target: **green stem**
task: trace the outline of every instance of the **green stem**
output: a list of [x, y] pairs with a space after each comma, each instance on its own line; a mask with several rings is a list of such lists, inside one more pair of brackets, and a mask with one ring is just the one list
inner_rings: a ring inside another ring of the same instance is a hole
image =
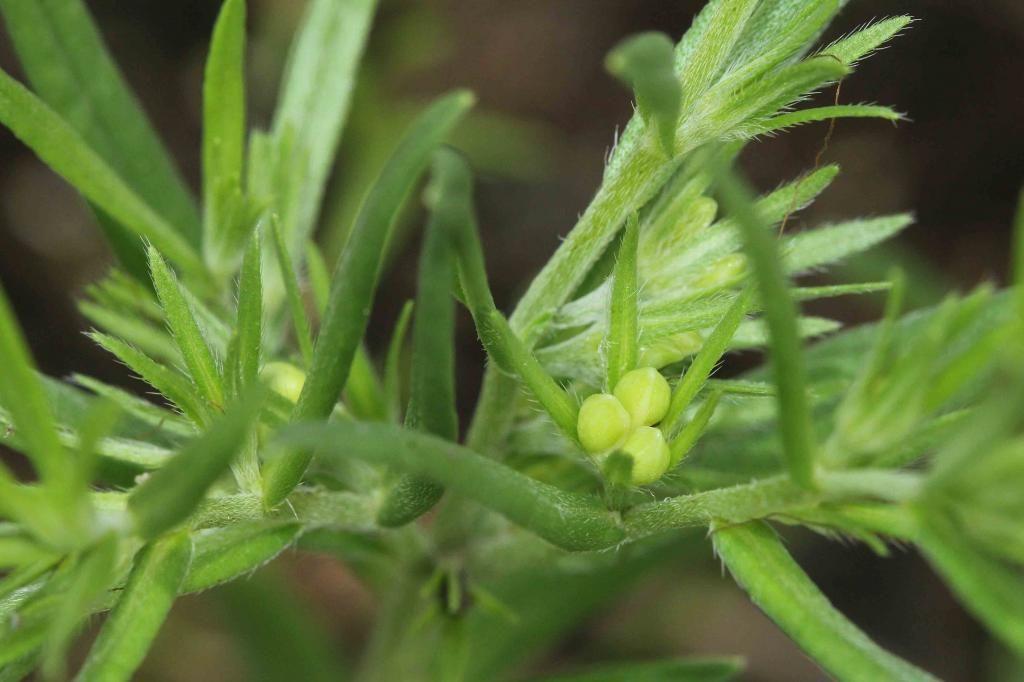
[[290, 446], [315, 447], [325, 456], [352, 458], [389, 465], [434, 480], [460, 495], [483, 504], [553, 544], [571, 551], [582, 551], [609, 548], [625, 537], [614, 514], [603, 508], [594, 496], [570, 492], [542, 482], [460, 446], [429, 435], [379, 424], [338, 421], [330, 424], [299, 424], [283, 434], [282, 441]]
[[914, 497], [920, 485], [920, 476], [912, 473], [883, 470], [858, 470], [852, 471], [819, 473], [821, 491], [808, 491], [787, 476], [783, 475], [763, 479], [747, 484], [670, 498], [636, 507], [625, 513], [623, 519], [628, 537], [634, 540], [660, 532], [681, 528], [717, 524], [739, 524], [827, 502], [864, 499], [880, 499], [903, 502]]

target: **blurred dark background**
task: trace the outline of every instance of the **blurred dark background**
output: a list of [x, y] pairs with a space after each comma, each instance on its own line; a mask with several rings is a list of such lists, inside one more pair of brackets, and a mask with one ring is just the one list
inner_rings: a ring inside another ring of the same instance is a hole
[[[475, 90], [487, 115], [471, 128], [466, 144], [482, 169], [477, 198], [498, 303], [509, 307], [585, 206], [599, 181], [605, 152], [632, 111], [627, 93], [602, 70], [604, 53], [626, 34], [655, 28], [680, 37], [702, 0], [384, 0], [370, 45], [367, 69], [340, 157], [336, 187], [326, 201], [323, 234], [329, 250], [337, 246], [374, 159], [394, 141], [403, 113], [439, 91], [461, 85]], [[907, 12], [919, 19], [908, 33], [866, 62], [842, 86], [842, 102], [877, 101], [906, 112], [912, 121], [895, 126], [875, 121], [840, 120], [822, 161], [839, 163], [844, 171], [831, 189], [792, 226], [912, 209], [918, 220], [897, 244], [836, 272], [836, 277], [876, 276], [897, 260], [910, 270], [917, 305], [931, 302], [945, 289], [966, 289], [983, 280], [1005, 281], [1015, 197], [1024, 180], [1024, 5], [1020, 0], [852, 0], [829, 32], [832, 38], [881, 16]], [[111, 257], [78, 196], [5, 131], [0, 132], [0, 276], [43, 370], [59, 377], [76, 370], [131, 386], [123, 370], [84, 339], [85, 322], [73, 307], [78, 292], [107, 269]], [[868, 550], [801, 536], [793, 541], [801, 562], [838, 606], [883, 644], [947, 680], [1022, 679], [913, 552], [899, 550], [884, 560]], [[817, 680], [823, 676], [723, 579], [709, 558], [706, 569], [691, 575], [668, 571], [571, 635], [553, 657], [586, 660], [607, 649], [635, 653], [745, 653], [751, 662], [747, 680]], [[208, 38], [219, 4], [213, 0], [142, 1], [94, 0], [88, 3], [123, 70], [192, 186], [198, 186], [201, 74]], [[223, 600], [192, 598], [177, 609], [140, 680], [251, 680], [230, 634]], [[372, 600], [340, 566], [320, 556], [286, 560], [279, 570], [342, 649], [357, 649], [372, 615]], [[268, 125], [284, 52], [303, 5], [299, 0], [251, 0], [250, 93], [252, 123]], [[744, 171], [759, 188], [768, 189], [810, 167], [821, 148], [827, 126], [815, 124], [754, 145], [743, 156]], [[415, 236], [394, 260], [370, 330], [371, 345], [381, 346], [403, 301], [413, 294]], [[483, 361], [472, 330], [463, 322], [459, 351], [461, 405], [471, 408]], [[854, 324], [876, 316], [878, 300], [840, 300], [814, 310]], [[0, 66], [21, 76], [9, 39], [0, 35]]]

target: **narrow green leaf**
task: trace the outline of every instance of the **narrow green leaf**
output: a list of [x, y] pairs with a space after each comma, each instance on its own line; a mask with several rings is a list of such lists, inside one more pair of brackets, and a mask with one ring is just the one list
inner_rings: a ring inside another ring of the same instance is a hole
[[517, 376], [552, 419], [556, 426], [572, 440], [577, 440], [576, 425], [579, 408], [576, 402], [546, 371], [526, 345], [515, 333], [503, 315], [495, 309], [477, 318], [478, 333], [491, 359], [504, 371]]
[[262, 403], [262, 394], [258, 391], [251, 391], [221, 417], [216, 420], [205, 433], [189, 443], [168, 463], [135, 488], [128, 500], [128, 508], [134, 519], [137, 533], [144, 538], [151, 539], [174, 527], [186, 519], [203, 499], [207, 491], [226, 469], [245, 442]]
[[77, 306], [85, 318], [98, 328], [138, 348], [152, 357], [170, 364], [180, 364], [182, 358], [178, 347], [172, 338], [166, 333], [166, 327], [154, 323], [140, 317], [133, 312], [125, 314], [83, 300]]
[[44, 481], [60, 482], [65, 478], [66, 472], [63, 463], [65, 454], [58, 437], [57, 426], [42, 386], [36, 374], [28, 347], [17, 325], [16, 319], [4, 292], [0, 288], [0, 356], [3, 360], [3, 369], [0, 373], [0, 404], [10, 413], [13, 423], [25, 445], [25, 450]]
[[163, 431], [173, 435], [191, 437], [195, 430], [177, 413], [167, 410], [122, 389], [80, 374], [72, 374], [70, 380], [75, 384], [97, 395], [118, 405], [123, 412], [140, 421], [140, 431], [130, 435], [146, 435], [155, 436], [156, 432]]
[[878, 118], [895, 122], [905, 120], [905, 116], [889, 107], [874, 105], [859, 104], [855, 105], [841, 105], [818, 107], [789, 112], [772, 117], [761, 123], [754, 134], [765, 134], [808, 123], [839, 118]]
[[[237, 397], [258, 384], [261, 365], [262, 335], [263, 282], [261, 273], [262, 253], [260, 232], [256, 229], [250, 238], [250, 243], [244, 256], [239, 280], [236, 338], [236, 353], [233, 367], [231, 360], [225, 363], [224, 374], [226, 378], [237, 372], [234, 389], [228, 394]], [[249, 439], [236, 460], [231, 465], [236, 480], [244, 491], [254, 491], [260, 488], [259, 450], [257, 440], [254, 434]]]
[[297, 339], [303, 357], [304, 365], [307, 370], [312, 366], [313, 356], [313, 346], [308, 318], [306, 312], [301, 292], [297, 274], [293, 266], [293, 262], [278, 223], [277, 219], [271, 219], [270, 225], [274, 241], [275, 253], [280, 273], [283, 281]]
[[203, 120], [202, 161], [204, 224], [203, 241], [207, 255], [217, 257], [209, 249], [227, 246], [232, 231], [232, 214], [241, 196], [245, 134], [245, 85], [246, 5], [245, 0], [225, 0], [216, 22], [205, 68], [203, 87]]
[[518, 378], [550, 416], [558, 428], [572, 440], [576, 441], [577, 402], [546, 371], [523, 340], [514, 331], [506, 318], [497, 310], [488, 284], [483, 253], [479, 240], [472, 202], [472, 178], [468, 167], [458, 155], [450, 154], [438, 158], [451, 166], [449, 172], [437, 177], [445, 179], [445, 188], [435, 192], [433, 209], [452, 225], [454, 238], [459, 259], [458, 266], [461, 287], [481, 341], [493, 362], [503, 371]]
[[650, 662], [606, 664], [583, 672], [535, 678], [532, 682], [622, 682], [627, 680], [631, 682], [726, 682], [733, 679], [743, 671], [743, 661], [739, 659], [676, 659]]
[[913, 216], [908, 213], [868, 219], [853, 220], [801, 232], [784, 240], [782, 249], [785, 268], [791, 272], [804, 272], [823, 265], [837, 262], [867, 250], [899, 233], [913, 223]]
[[[199, 244], [200, 225], [194, 198], [105, 46], [102, 37], [82, 0], [1, 0], [0, 6], [16, 51], [34, 90], [40, 98], [70, 125], [141, 198], [195, 246]], [[141, 266], [145, 263], [142, 245], [133, 236], [131, 247]], [[108, 219], [100, 214], [101, 223]]]
[[205, 590], [251, 572], [270, 561], [294, 543], [302, 531], [302, 525], [295, 523], [277, 523], [270, 525], [261, 522], [253, 524], [236, 524], [223, 529], [201, 534], [196, 539], [193, 559], [181, 593], [190, 593]]
[[661, 423], [661, 427], [667, 439], [672, 442], [681, 425], [680, 421], [686, 409], [708, 380], [720, 360], [729, 347], [730, 343], [751, 305], [752, 290], [748, 288], [734, 300], [712, 332], [704, 341], [700, 350], [674, 389], [668, 410]]
[[383, 388], [386, 403], [393, 421], [397, 422], [402, 419], [403, 411], [402, 368], [402, 357], [405, 346], [408, 327], [412, 320], [415, 307], [414, 302], [410, 300], [403, 305], [395, 324], [388, 346], [385, 362], [384, 384]]
[[192, 541], [187, 533], [181, 532], [149, 545], [140, 551], [125, 586], [93, 645], [83, 666], [75, 678], [76, 682], [128, 682], [145, 657], [177, 596], [188, 569], [192, 555]]
[[171, 259], [189, 273], [202, 276], [204, 266], [196, 251], [174, 226], [154, 211], [82, 138], [68, 123], [24, 87], [5, 73], [0, 72], [0, 122], [8, 128], [45, 163], [89, 200], [127, 228], [148, 239]]
[[[768, 348], [771, 344], [771, 329], [766, 323], [764, 319], [749, 319], [742, 322], [733, 337], [731, 344], [732, 349]], [[810, 339], [837, 331], [842, 325], [838, 322], [830, 319], [811, 316], [799, 316], [797, 320], [797, 334], [800, 339]]]
[[344, 2], [333, 0], [313, 0], [309, 4], [286, 67], [273, 127], [275, 142], [279, 149], [288, 148], [288, 154], [283, 160], [288, 170], [284, 176], [291, 185], [286, 190], [294, 195], [285, 201], [282, 212], [283, 232], [291, 253], [301, 249], [312, 231], [340, 135], [346, 120], [358, 68], [376, 6], [376, 0], [355, 0]]
[[620, 377], [637, 367], [639, 339], [639, 311], [638, 300], [639, 292], [637, 270], [637, 250], [639, 239], [638, 221], [635, 213], [628, 221], [620, 247], [613, 274], [613, 281], [609, 319], [609, 332], [607, 342], [607, 380], [606, 387], [610, 391], [617, 385]]
[[785, 67], [766, 75], [745, 88], [721, 92], [721, 103], [711, 120], [717, 131], [741, 132], [745, 137], [755, 135], [763, 120], [776, 115], [779, 111], [800, 101], [809, 93], [845, 77], [849, 72], [849, 67], [836, 59], [818, 56]]
[[[436, 101], [410, 126], [364, 202], [351, 236], [333, 278], [331, 294], [318, 337], [309, 373], [293, 415], [295, 420], [318, 419], [329, 415], [347, 381], [354, 354], [364, 334], [379, 274], [381, 258], [399, 208], [412, 189], [435, 150], [473, 103], [473, 96], [467, 92], [455, 92]], [[294, 451], [272, 460], [265, 469], [265, 497], [269, 507], [278, 504], [300, 480], [312, 456], [310, 451]]]
[[748, 21], [758, 3], [754, 0], [716, 0], [705, 7], [691, 29], [680, 43], [676, 54], [677, 66], [680, 70], [684, 101], [688, 109], [718, 78], [726, 66], [734, 48], [739, 40]]
[[913, 19], [909, 16], [904, 15], [881, 20], [833, 43], [821, 50], [818, 54], [834, 56], [846, 64], [853, 64], [865, 57], [884, 43], [891, 39], [911, 23]]
[[262, 250], [260, 233], [256, 231], [252, 236], [244, 256], [238, 282], [238, 298], [236, 328], [238, 340], [238, 364], [242, 390], [254, 384], [258, 379], [261, 360], [262, 338], [262, 276], [261, 272]]
[[791, 290], [795, 300], [800, 301], [823, 299], [851, 295], [862, 295], [889, 291], [893, 287], [892, 282], [882, 281], [820, 286], [816, 287], [796, 287]]
[[[361, 344], [356, 350], [349, 378], [345, 388], [345, 400], [353, 415], [361, 419], [385, 421], [392, 415], [398, 415], [401, 410], [396, 389], [390, 399], [365, 346]], [[312, 293], [318, 316], [322, 317], [327, 305], [330, 289], [330, 277], [321, 250], [313, 241], [308, 241], [306, 252], [306, 261]], [[402, 308], [396, 333], [400, 333], [399, 348], [393, 352], [398, 353], [404, 340], [405, 328], [411, 313], [411, 302]], [[391, 359], [392, 351], [389, 346], [387, 366], [394, 364], [397, 374], [397, 354], [395, 360]]]
[[806, 390], [805, 370], [797, 319], [797, 310], [790, 293], [775, 239], [754, 208], [749, 189], [725, 167], [717, 170], [717, 188], [722, 203], [734, 218], [744, 238], [744, 245], [764, 308], [764, 317], [770, 333], [770, 353], [774, 382], [778, 388], [779, 422], [787, 465], [791, 476], [802, 486], [813, 487], [815, 450]]
[[[146, 276], [141, 280], [136, 280], [123, 271], [115, 268], [109, 271], [104, 278], [86, 287], [86, 296], [107, 307], [124, 312], [132, 311], [139, 316], [154, 321], [163, 321], [163, 312], [155, 299], [154, 293], [149, 285], [148, 270], [147, 264]], [[141, 254], [145, 263], [145, 253]]]
[[[392, 411], [383, 385], [371, 358], [362, 344], [357, 349], [353, 359], [351, 371], [344, 392], [345, 404], [355, 418], [379, 421], [387, 421], [391, 415]], [[397, 402], [393, 410], [399, 410]]]
[[131, 346], [115, 338], [99, 333], [90, 333], [89, 337], [136, 373], [141, 379], [152, 386], [173, 403], [196, 424], [203, 425], [207, 420], [208, 410], [203, 400], [192, 383], [177, 371], [161, 365]]
[[708, 396], [701, 405], [690, 422], [685, 425], [669, 443], [671, 455], [670, 468], [675, 466], [683, 460], [703, 434], [715, 411], [723, 393], [722, 389], [716, 388]]
[[454, 492], [483, 504], [555, 545], [573, 551], [597, 550], [613, 546], [624, 537], [612, 514], [601, 507], [596, 497], [568, 492], [541, 482], [456, 444], [428, 435], [393, 426], [354, 422], [336, 422], [329, 424], [306, 424], [293, 426], [281, 436], [284, 443], [307, 448], [315, 447], [324, 454], [339, 457], [354, 457], [370, 462], [388, 464], [437, 481]]
[[101, 539], [83, 556], [70, 577], [67, 589], [61, 596], [49, 627], [43, 654], [42, 668], [44, 676], [50, 679], [60, 678], [64, 676], [66, 650], [80, 625], [92, 612], [97, 603], [116, 578], [115, 572], [119, 546], [117, 535], [110, 534]]
[[734, 51], [734, 57], [729, 69], [716, 86], [727, 84], [733, 86], [748, 83], [788, 60], [800, 57], [810, 49], [813, 42], [847, 0], [786, 0], [778, 2], [761, 2], [749, 21]]
[[674, 67], [674, 44], [666, 34], [655, 32], [646, 32], [628, 38], [621, 42], [607, 55], [606, 64], [609, 71], [628, 85], [634, 90], [639, 111], [645, 122], [657, 136], [666, 155], [670, 157], [674, 156], [675, 139], [682, 103], [682, 89]]
[[165, 312], [167, 322], [191, 377], [202, 396], [217, 409], [224, 405], [224, 395], [218, 367], [213, 355], [179, 282], [156, 248], [151, 246], [148, 251], [151, 275], [159, 300]]
[[746, 590], [752, 600], [809, 655], [830, 674], [845, 680], [936, 680], [932, 676], [882, 649], [833, 607], [788, 553], [772, 529], [761, 522], [717, 528], [712, 535], [716, 552], [737, 582]]
[[[445, 223], [453, 216], [443, 211], [434, 211], [429, 221], [419, 263], [416, 304], [413, 325], [413, 352], [409, 401], [405, 416], [405, 426], [455, 442], [458, 436], [458, 420], [455, 404], [454, 330], [456, 310], [448, 288], [455, 272], [454, 245], [451, 238], [457, 226]], [[399, 526], [414, 520], [434, 506], [443, 493], [443, 488], [432, 481], [405, 474], [391, 489], [385, 498], [379, 517], [382, 526]], [[436, 176], [451, 172], [462, 172], [457, 164], [463, 163], [454, 152], [442, 149], [435, 154], [434, 177], [431, 182], [431, 190], [443, 192], [448, 181]], [[439, 197], [434, 204], [444, 203], [445, 199]]]

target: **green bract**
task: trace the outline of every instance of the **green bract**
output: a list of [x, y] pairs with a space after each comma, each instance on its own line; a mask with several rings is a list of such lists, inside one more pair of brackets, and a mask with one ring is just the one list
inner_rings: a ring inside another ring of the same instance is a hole
[[[95, 612], [107, 614], [76, 680], [132, 680], [178, 596], [243, 579], [282, 553], [317, 552], [337, 557], [374, 592], [379, 610], [366, 656], [348, 663], [268, 572], [217, 593], [257, 668], [252, 678], [424, 682], [520, 679], [525, 664], [653, 567], [676, 572], [680, 560], [716, 553], [757, 605], [827, 672], [846, 680], [927, 680], [929, 674], [883, 650], [833, 607], [790, 556], [770, 526], [781, 522], [864, 542], [882, 554], [890, 542], [917, 546], [971, 612], [1015, 654], [1024, 656], [1024, 281], [1024, 194], [1018, 218], [1014, 292], [983, 286], [931, 309], [900, 316], [911, 278], [806, 286], [793, 280], [871, 249], [910, 225], [909, 213], [847, 220], [786, 234], [779, 228], [837, 180], [839, 167], [825, 164], [758, 197], [736, 173], [736, 159], [756, 137], [839, 116], [901, 121], [899, 113], [878, 105], [799, 106], [810, 94], [853, 76], [857, 63], [908, 25], [909, 16], [881, 20], [826, 46], [816, 43], [845, 0], [710, 0], [677, 45], [662, 33], [627, 37], [608, 57], [607, 66], [633, 89], [638, 111], [615, 142], [593, 199], [513, 309], [502, 311], [492, 293], [476, 215], [474, 164], [499, 172], [537, 143], [530, 126], [472, 110], [474, 95], [457, 90], [417, 108], [385, 98], [378, 74], [409, 57], [360, 64], [376, 5], [375, 0], [310, 0], [286, 65], [271, 129], [246, 129], [246, 0], [224, 1], [204, 68], [201, 198], [192, 196], [113, 62], [82, 0], [0, 0], [0, 9], [31, 87], [0, 73], [0, 122], [88, 201], [119, 262], [79, 303], [95, 341], [159, 395], [152, 402], [94, 378], [50, 379], [39, 374], [6, 297], [0, 293], [0, 442], [24, 454], [33, 472], [17, 476], [0, 463], [0, 681], [63, 674], [71, 641]], [[549, 680], [729, 680], [741, 670], [737, 660], [671, 660], [601, 666]], [[366, 334], [379, 282], [407, 244], [422, 243], [414, 300], [396, 314], [386, 349]], [[482, 391], [462, 439], [456, 400], [459, 304], [466, 306], [487, 359]], [[851, 331], [800, 309], [809, 300], [891, 291], [883, 322]], [[738, 377], [715, 376], [729, 351], [765, 350], [767, 365]], [[422, 240], [406, 238], [421, 215], [408, 207], [421, 191], [429, 215]], [[339, 138], [347, 129], [352, 158], [334, 175]], [[378, 49], [407, 42], [382, 36]]]

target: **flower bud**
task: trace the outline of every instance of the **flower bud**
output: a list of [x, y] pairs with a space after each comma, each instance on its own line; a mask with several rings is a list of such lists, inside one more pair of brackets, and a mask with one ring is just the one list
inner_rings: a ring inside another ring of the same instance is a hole
[[648, 367], [633, 370], [623, 375], [614, 388], [614, 394], [629, 413], [633, 426], [651, 426], [659, 422], [667, 412], [671, 396], [671, 391], [667, 381], [655, 368]]
[[286, 398], [293, 403], [297, 402], [303, 388], [306, 376], [302, 370], [287, 362], [269, 362], [263, 368], [261, 374], [263, 378], [273, 390]]
[[591, 454], [597, 454], [610, 450], [620, 444], [626, 435], [631, 423], [630, 415], [615, 396], [603, 393], [590, 395], [582, 404], [578, 414], [577, 431], [578, 438], [586, 451]]
[[647, 426], [636, 428], [623, 445], [622, 450], [633, 458], [633, 464], [631, 478], [632, 483], [637, 486], [652, 483], [660, 478], [668, 469], [671, 456], [670, 450], [660, 429]]

